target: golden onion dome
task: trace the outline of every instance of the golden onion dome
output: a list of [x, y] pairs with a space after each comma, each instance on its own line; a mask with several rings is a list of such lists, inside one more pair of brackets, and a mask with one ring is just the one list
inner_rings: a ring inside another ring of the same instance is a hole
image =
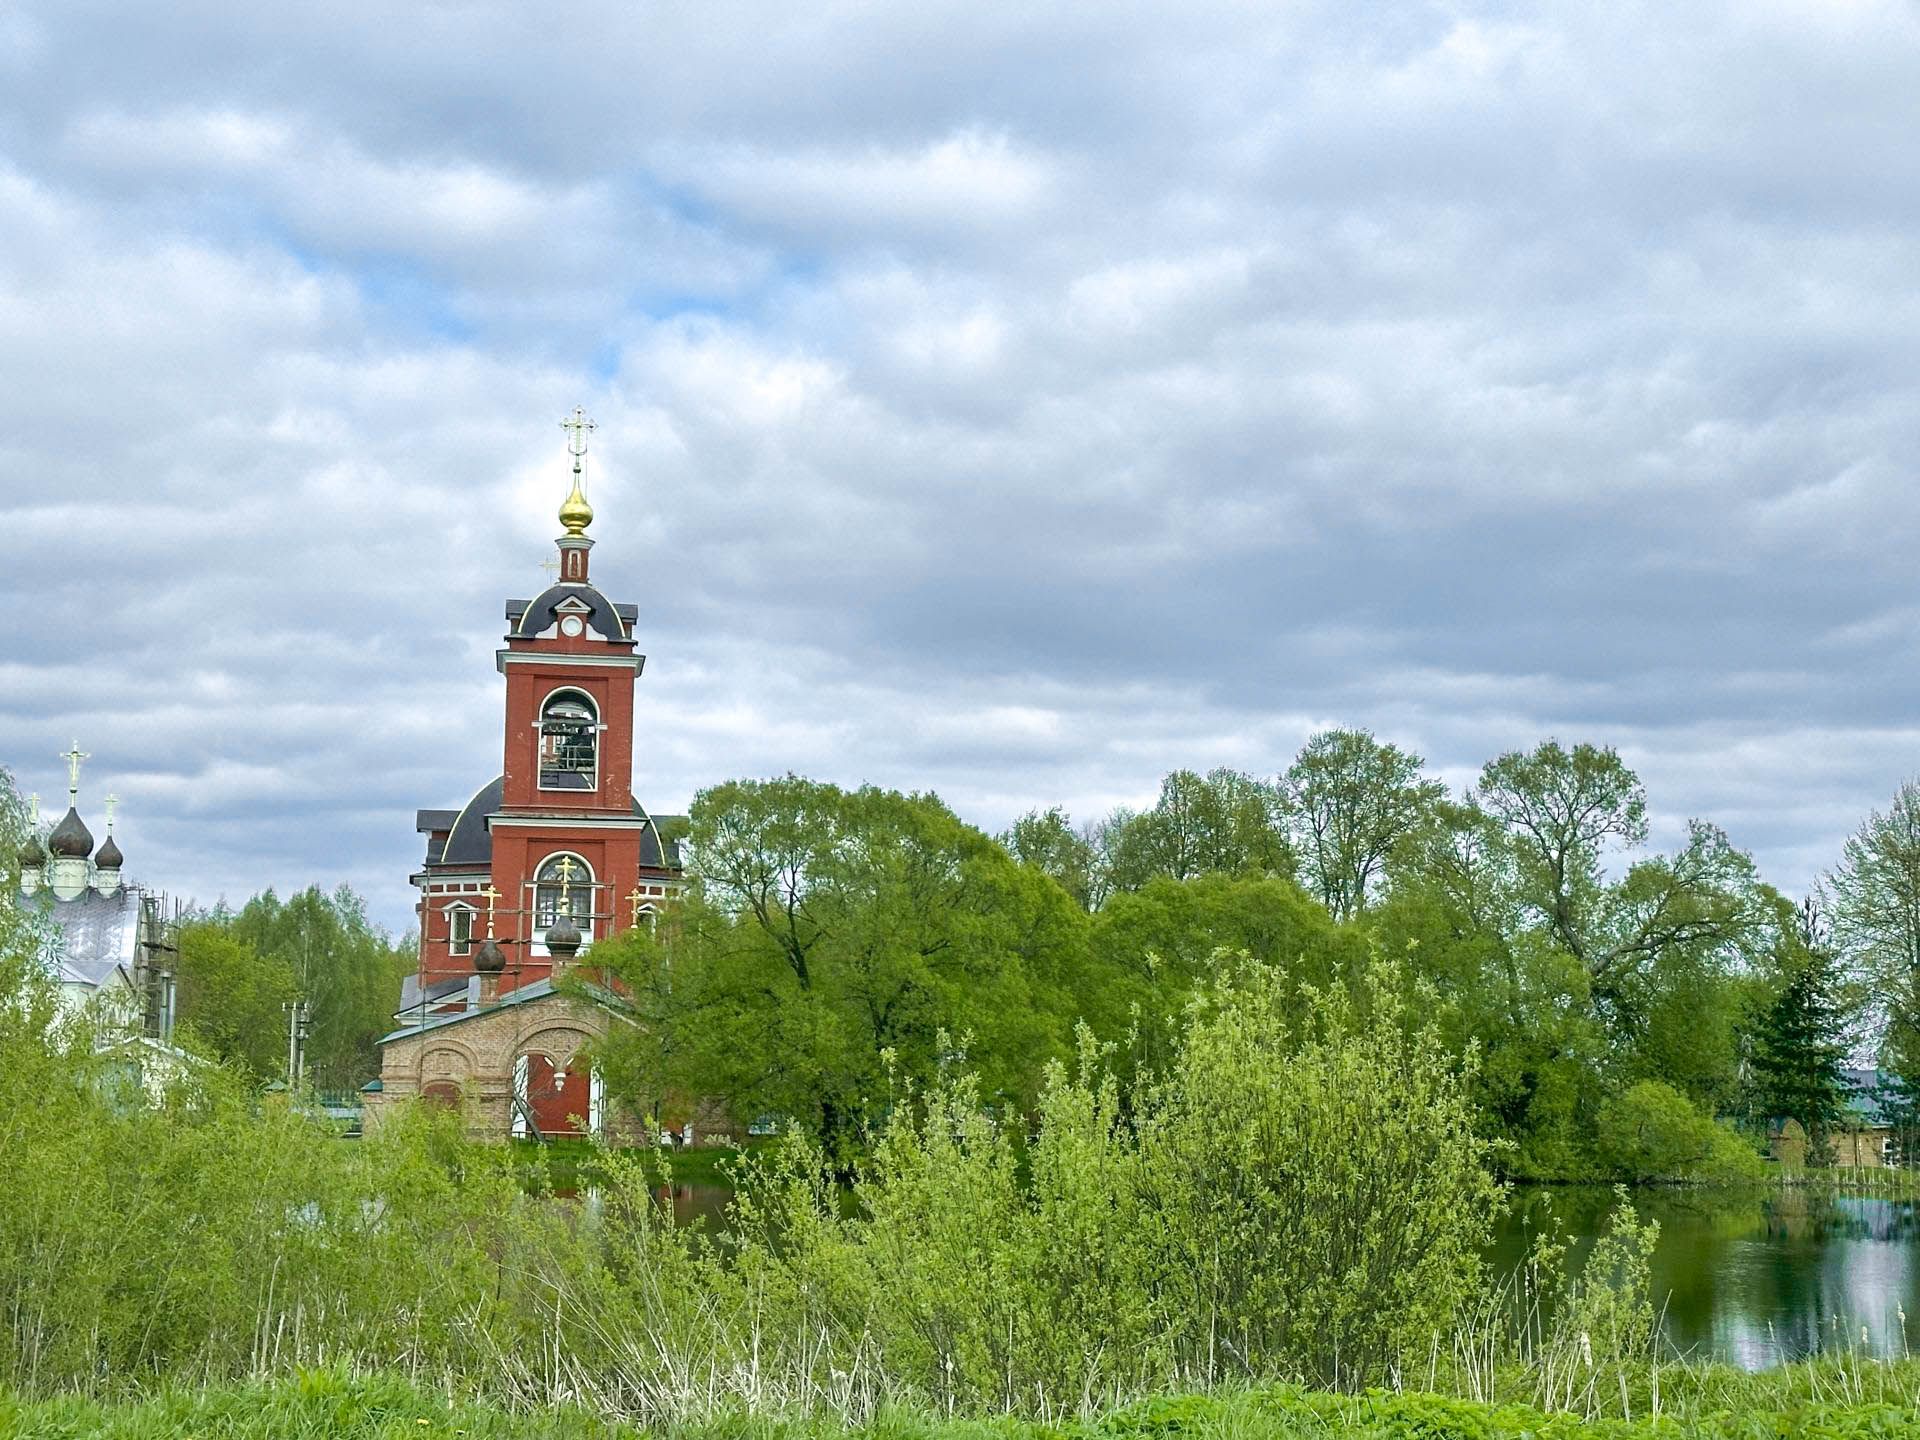
[[594, 518], [594, 513], [582, 490], [580, 472], [575, 469], [572, 489], [560, 508], [558, 517], [568, 535], [581, 535]]

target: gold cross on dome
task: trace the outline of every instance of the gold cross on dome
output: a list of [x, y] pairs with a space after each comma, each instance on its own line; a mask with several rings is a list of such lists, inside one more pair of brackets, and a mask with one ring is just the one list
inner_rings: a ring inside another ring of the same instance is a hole
[[29, 823], [30, 827], [37, 827], [39, 819], [39, 808], [40, 798], [37, 793], [29, 795], [30, 811]]
[[570, 912], [569, 895], [571, 878], [576, 868], [571, 858], [563, 856], [557, 869], [561, 883], [560, 904], [562, 909]]
[[119, 802], [119, 796], [110, 792], [105, 798], [106, 821], [109, 835], [112, 831], [114, 822], [114, 813]]
[[645, 898], [636, 883], [635, 888], [625, 897], [630, 904], [632, 917], [632, 924], [638, 926]]
[[576, 406], [572, 414], [561, 422], [561, 427], [569, 432], [568, 452], [573, 458], [573, 469], [578, 473], [583, 467], [583, 460], [588, 450], [588, 436], [597, 426], [587, 417], [583, 407]]
[[77, 799], [77, 793], [81, 762], [89, 758], [90, 754], [78, 751], [77, 739], [72, 742], [71, 749], [60, 757], [68, 762], [70, 782], [69, 790], [71, 799]]
[[490, 882], [488, 887], [485, 891], [481, 892], [487, 900], [487, 935], [489, 939], [495, 938], [495, 905], [502, 894]]

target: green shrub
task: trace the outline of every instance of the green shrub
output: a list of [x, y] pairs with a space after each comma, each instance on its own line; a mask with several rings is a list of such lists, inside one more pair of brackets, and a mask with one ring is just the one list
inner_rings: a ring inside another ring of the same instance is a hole
[[1726, 1182], [1756, 1180], [1766, 1173], [1765, 1163], [1750, 1145], [1733, 1131], [1700, 1111], [1687, 1097], [1660, 1081], [1643, 1080], [1605, 1102], [1598, 1113], [1597, 1148], [1602, 1164], [1620, 1178], [1641, 1183], [1657, 1180], [1684, 1180]]
[[1176, 1070], [1149, 1095], [1140, 1120], [1142, 1200], [1152, 1257], [1152, 1290], [1165, 1298], [1186, 1371], [1200, 1375], [1290, 1376], [1341, 1386], [1380, 1382], [1403, 1357], [1425, 1358], [1484, 1284], [1481, 1254], [1502, 1197], [1488, 1169], [1488, 1147], [1473, 1134], [1463, 1074], [1430, 1026], [1416, 1026], [1399, 973], [1380, 965], [1365, 976], [1356, 1000], [1339, 990], [1314, 993], [1301, 1006], [1266, 968], [1228, 965], [1213, 991], [1196, 1003]]

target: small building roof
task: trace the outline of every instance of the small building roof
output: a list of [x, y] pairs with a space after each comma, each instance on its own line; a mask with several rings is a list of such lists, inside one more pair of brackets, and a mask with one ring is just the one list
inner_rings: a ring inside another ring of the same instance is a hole
[[108, 983], [119, 970], [130, 978], [135, 967], [142, 912], [142, 894], [135, 888], [125, 887], [105, 896], [90, 887], [70, 901], [51, 896], [50, 917], [60, 931], [55, 950], [59, 981], [96, 988]]

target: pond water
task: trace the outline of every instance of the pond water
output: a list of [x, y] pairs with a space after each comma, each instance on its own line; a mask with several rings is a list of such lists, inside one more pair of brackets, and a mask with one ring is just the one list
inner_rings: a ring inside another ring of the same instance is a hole
[[[1662, 1225], [1652, 1264], [1653, 1287], [1667, 1339], [1683, 1353], [1756, 1370], [1824, 1351], [1855, 1351], [1885, 1358], [1907, 1354], [1909, 1334], [1919, 1343], [1920, 1305], [1920, 1210], [1913, 1201], [1840, 1196], [1805, 1189], [1648, 1189], [1632, 1193], [1634, 1208]], [[1572, 1186], [1519, 1189], [1498, 1233], [1491, 1260], [1503, 1274], [1519, 1263], [1532, 1239], [1555, 1220], [1580, 1254], [1603, 1228], [1614, 1197], [1603, 1187]]]

